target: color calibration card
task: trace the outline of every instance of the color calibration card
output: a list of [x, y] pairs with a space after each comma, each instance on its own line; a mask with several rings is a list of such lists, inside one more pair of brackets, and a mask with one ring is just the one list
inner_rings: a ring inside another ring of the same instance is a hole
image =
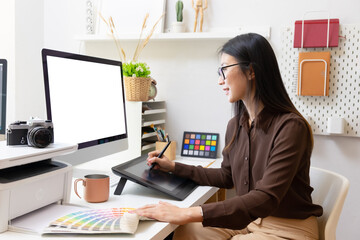
[[181, 156], [195, 157], [206, 158], [216, 158], [217, 154], [218, 145], [219, 139], [219, 134], [215, 133], [188, 132], [185, 131], [184, 133], [182, 145]]

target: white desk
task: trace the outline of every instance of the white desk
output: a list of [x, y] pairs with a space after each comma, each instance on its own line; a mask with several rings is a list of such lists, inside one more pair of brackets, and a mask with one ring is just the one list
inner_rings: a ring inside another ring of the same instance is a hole
[[[110, 188], [110, 197], [108, 201], [104, 203], [98, 203], [94, 204], [88, 203], [84, 200], [77, 197], [72, 189], [70, 203], [95, 208], [124, 207], [139, 207], [146, 204], [157, 203], [161, 200], [171, 203], [180, 207], [186, 207], [197, 206], [202, 204], [212, 196], [219, 189], [214, 187], [205, 187], [201, 186], [194, 190], [185, 200], [181, 201], [174, 200], [166, 195], [159, 192], [142, 186], [127, 180], [124, 190], [120, 196], [113, 195], [115, 188]], [[154, 221], [141, 221], [135, 234], [133, 235], [126, 234], [100, 235], [48, 235], [44, 236], [19, 233], [8, 231], [0, 234], [0, 240], [25, 239], [57, 239], [61, 240], [78, 239], [88, 239], [92, 238], [101, 239], [115, 238], [118, 239], [137, 239], [141, 240], [152, 239], [163, 239], [171, 233], [178, 226], [172, 224]], [[95, 160], [85, 164], [80, 165], [74, 169], [74, 177], [82, 177], [87, 174], [102, 172], [110, 172], [112, 167], [126, 161], [120, 161], [116, 154], [115, 154], [108, 157]], [[219, 167], [221, 163], [221, 159], [217, 159], [210, 167]], [[201, 159], [193, 159], [196, 161], [201, 161]], [[79, 189], [83, 189], [82, 188], [79, 184]]]

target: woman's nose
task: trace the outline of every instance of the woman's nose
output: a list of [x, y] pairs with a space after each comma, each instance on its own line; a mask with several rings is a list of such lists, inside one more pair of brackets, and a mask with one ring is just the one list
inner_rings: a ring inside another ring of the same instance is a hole
[[224, 81], [223, 77], [219, 76], [218, 80], [218, 84], [221, 85], [223, 85], [225, 83], [225, 79]]

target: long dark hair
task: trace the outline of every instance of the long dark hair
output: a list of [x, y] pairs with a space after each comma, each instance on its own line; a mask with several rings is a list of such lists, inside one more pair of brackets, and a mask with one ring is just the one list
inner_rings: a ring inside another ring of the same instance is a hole
[[[250, 33], [236, 36], [223, 45], [218, 54], [228, 54], [235, 58], [242, 65], [239, 65], [242, 71], [245, 73], [251, 69], [255, 76], [255, 86], [256, 86], [254, 98], [255, 104], [258, 105], [260, 101], [267, 110], [276, 113], [294, 113], [303, 118], [294, 105], [288, 95], [282, 80], [279, 68], [275, 54], [270, 44], [265, 38], [258, 34]], [[235, 115], [239, 118], [243, 113], [247, 112], [246, 107], [241, 99], [234, 104]], [[308, 127], [309, 133], [311, 137], [311, 143], [313, 146], [313, 138], [311, 128], [307, 121], [304, 119]], [[233, 139], [227, 147], [231, 146], [236, 136], [235, 132]], [[249, 86], [247, 90], [248, 91], [252, 90]]]

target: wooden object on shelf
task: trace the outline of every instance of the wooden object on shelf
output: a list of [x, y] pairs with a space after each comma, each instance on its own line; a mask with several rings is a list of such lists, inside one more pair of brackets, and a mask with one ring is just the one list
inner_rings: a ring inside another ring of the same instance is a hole
[[203, 15], [204, 10], [206, 10], [208, 6], [207, 0], [204, 0], [204, 2], [203, 4], [203, 0], [196, 0], [195, 4], [194, 5], [194, 0], [192, 0], [192, 6], [195, 11], [195, 17], [194, 28], [194, 32], [196, 32], [197, 24], [197, 19], [200, 12], [200, 18], [199, 31], [202, 32], [203, 20]]
[[[169, 146], [165, 152], [164, 155], [170, 160], [175, 160], [176, 158], [176, 141], [171, 141], [170, 145]], [[166, 146], [167, 142], [161, 142], [157, 141], [156, 144], [156, 150], [158, 150], [160, 151]]]

